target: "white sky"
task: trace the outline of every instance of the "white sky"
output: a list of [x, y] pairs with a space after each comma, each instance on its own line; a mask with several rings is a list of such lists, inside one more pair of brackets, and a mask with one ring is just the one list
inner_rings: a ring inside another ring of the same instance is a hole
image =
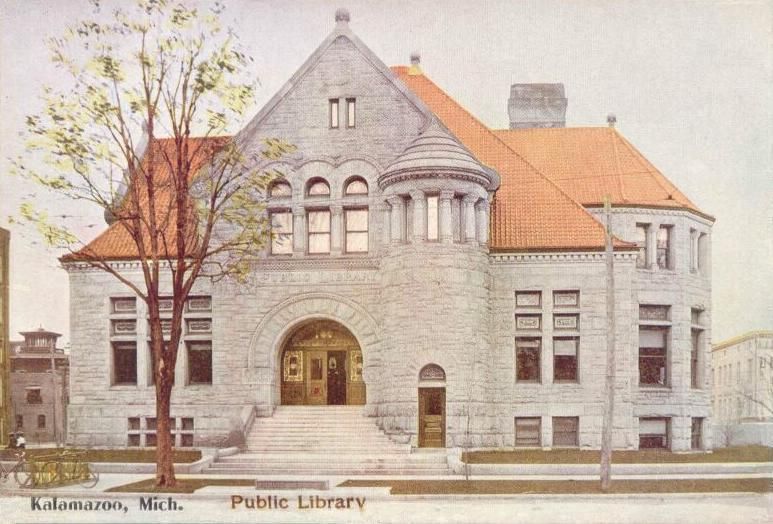
[[[604, 125], [607, 112], [617, 114], [619, 130], [699, 207], [718, 218], [713, 230], [713, 340], [717, 341], [753, 329], [773, 329], [773, 174], [771, 154], [773, 114], [773, 3], [764, 0], [640, 1], [547, 0], [431, 1], [427, 0], [311, 1], [226, 0], [226, 17], [255, 59], [254, 70], [261, 83], [256, 110], [272, 96], [332, 30], [334, 10], [341, 5], [351, 10], [351, 28], [387, 65], [406, 64], [411, 51], [421, 52], [423, 72], [490, 127], [507, 128], [507, 101], [510, 83], [564, 82], [569, 102], [567, 121], [569, 126]], [[21, 180], [9, 176], [7, 158], [24, 153], [20, 134], [25, 116], [38, 108], [37, 96], [43, 83], [56, 83], [58, 73], [49, 62], [42, 38], [59, 34], [89, 6], [87, 0], [3, 0], [0, 15], [0, 226], [8, 227], [7, 217], [16, 213], [21, 198], [34, 193], [37, 207], [74, 217], [66, 219], [96, 234], [102, 229], [101, 212], [68, 205]], [[11, 338], [19, 338], [17, 332], [41, 326], [69, 334], [67, 276], [55, 260], [59, 253], [47, 248], [30, 232], [12, 228]]]

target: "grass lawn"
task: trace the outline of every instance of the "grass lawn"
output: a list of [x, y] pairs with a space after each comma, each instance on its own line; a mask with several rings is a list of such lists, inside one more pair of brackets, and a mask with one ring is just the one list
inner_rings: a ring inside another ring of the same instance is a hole
[[155, 485], [155, 479], [149, 479], [111, 488], [105, 491], [110, 492], [137, 493], [193, 493], [197, 490], [207, 486], [222, 486], [251, 487], [255, 487], [255, 480], [251, 479], [229, 479], [207, 478], [187, 478], [183, 479], [177, 479], [177, 485], [172, 488], [157, 488]]
[[[602, 494], [599, 481], [543, 480], [526, 480], [522, 481], [500, 480], [350, 480], [338, 485], [342, 487], [391, 487], [390, 493], [394, 495], [477, 494], [483, 495], [496, 494]], [[612, 480], [610, 494], [633, 494], [735, 492], [769, 493], [773, 491], [773, 479], [748, 478], [744, 479], [649, 480]]]
[[[89, 449], [67, 448], [29, 448], [25, 450], [27, 460], [33, 460], [39, 456], [49, 456], [58, 454], [64, 450], [86, 452], [81, 459], [87, 462], [148, 463], [155, 463], [155, 449]], [[174, 450], [174, 463], [191, 463], [201, 459], [201, 452], [197, 450]], [[15, 453], [20, 450], [12, 449], [2, 449], [0, 453], [0, 460], [16, 461]]]
[[[715, 463], [738, 462], [773, 462], [773, 448], [761, 446], [744, 446], [718, 449], [710, 453], [674, 453], [664, 450], [629, 450], [613, 451], [612, 464], [680, 463]], [[476, 451], [463, 453], [461, 460], [473, 464], [598, 464], [600, 460], [600, 452], [595, 450], [557, 449], [548, 451], [538, 450], [494, 451]]]

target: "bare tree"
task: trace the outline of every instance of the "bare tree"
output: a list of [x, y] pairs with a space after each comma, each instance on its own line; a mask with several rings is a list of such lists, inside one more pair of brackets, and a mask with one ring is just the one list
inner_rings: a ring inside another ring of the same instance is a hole
[[[101, 207], [113, 222], [111, 229], [131, 246], [131, 252], [141, 266], [142, 280], [132, 280], [115, 267], [108, 257], [79, 238], [77, 231], [25, 201], [20, 208], [20, 219], [33, 223], [50, 244], [69, 251], [63, 260], [84, 263], [108, 273], [131, 289], [147, 305], [157, 409], [156, 485], [169, 487], [175, 485], [170, 420], [170, 400], [181, 333], [184, 306], [195, 282], [200, 278], [247, 277], [251, 262], [265, 243], [270, 228], [262, 206], [264, 190], [275, 175], [260, 168], [293, 148], [278, 140], [267, 140], [256, 148], [222, 136], [230, 122], [239, 120], [253, 101], [254, 81], [245, 79], [250, 58], [240, 50], [236, 36], [219, 25], [224, 7], [216, 1], [207, 11], [187, 6], [182, 1], [142, 0], [107, 11], [95, 0], [92, 14], [49, 42], [53, 64], [62, 72], [58, 85], [44, 88], [42, 112], [28, 117], [28, 154], [14, 162], [16, 172], [65, 198]], [[172, 296], [171, 326], [166, 341], [160, 315], [160, 296]], [[143, 129], [148, 145], [143, 155], [138, 142]]]

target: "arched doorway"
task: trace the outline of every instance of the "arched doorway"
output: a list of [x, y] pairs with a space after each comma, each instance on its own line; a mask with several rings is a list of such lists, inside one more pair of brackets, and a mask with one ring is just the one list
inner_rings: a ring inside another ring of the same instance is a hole
[[364, 405], [366, 399], [364, 382], [362, 377], [363, 361], [361, 349], [356, 339], [344, 326], [330, 320], [316, 320], [302, 325], [289, 336], [282, 351], [281, 362], [281, 404], [286, 405]]
[[419, 405], [419, 447], [440, 448], [445, 447], [446, 437], [445, 433], [446, 391], [445, 384], [446, 376], [443, 368], [435, 364], [429, 364], [420, 369], [419, 376], [418, 401]]

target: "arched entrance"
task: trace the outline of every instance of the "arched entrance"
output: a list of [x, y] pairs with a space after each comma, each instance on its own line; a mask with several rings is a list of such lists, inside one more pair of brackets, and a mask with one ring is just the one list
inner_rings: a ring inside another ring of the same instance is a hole
[[327, 320], [315, 320], [301, 325], [289, 336], [282, 350], [281, 363], [281, 404], [286, 405], [364, 405], [366, 399], [364, 382], [362, 377], [363, 361], [361, 349], [355, 337], [343, 325]]
[[446, 391], [445, 384], [446, 376], [443, 368], [435, 364], [428, 364], [421, 369], [419, 375], [418, 401], [419, 405], [419, 447], [440, 448], [445, 447], [445, 433]]

